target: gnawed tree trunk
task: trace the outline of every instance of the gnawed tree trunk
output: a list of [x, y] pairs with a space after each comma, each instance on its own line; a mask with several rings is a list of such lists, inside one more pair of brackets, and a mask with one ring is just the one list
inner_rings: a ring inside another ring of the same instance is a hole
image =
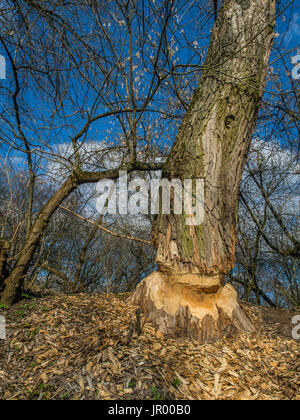
[[192, 227], [186, 224], [187, 214], [178, 215], [173, 213], [169, 215], [159, 214], [152, 231], [157, 249], [157, 263], [159, 271], [152, 274], [139, 285], [132, 300], [142, 307], [147, 317], [163, 332], [191, 336], [202, 341], [211, 341], [218, 338], [231, 326], [248, 331], [253, 331], [253, 326], [238, 305], [236, 291], [229, 285], [223, 286], [224, 276], [234, 267], [237, 235], [238, 199], [239, 187], [255, 124], [265, 82], [270, 52], [274, 34], [275, 0], [230, 0], [225, 2], [212, 31], [211, 41], [200, 82], [163, 170], [163, 178], [174, 179], [204, 179], [204, 223]]
[[214, 341], [222, 337], [225, 333], [233, 328], [250, 332], [254, 331], [253, 325], [238, 304], [236, 291], [228, 284], [224, 287], [213, 285], [209, 277], [200, 279], [198, 275], [189, 274], [173, 275], [158, 270], [142, 281], [135, 291], [134, 298], [134, 303], [141, 305], [147, 319], [151, 320], [158, 329], [165, 334], [180, 336], [190, 336], [202, 342]]

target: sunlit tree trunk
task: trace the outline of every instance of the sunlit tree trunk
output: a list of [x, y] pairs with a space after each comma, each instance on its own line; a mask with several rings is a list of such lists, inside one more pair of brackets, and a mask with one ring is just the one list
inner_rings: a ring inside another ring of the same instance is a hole
[[186, 214], [159, 215], [153, 227], [154, 240], [157, 248], [157, 263], [159, 270], [148, 277], [138, 287], [133, 298], [135, 303], [142, 306], [146, 315], [162, 332], [193, 336], [201, 341], [209, 341], [218, 338], [232, 325], [242, 330], [253, 331], [253, 326], [238, 305], [236, 291], [229, 285], [223, 286], [224, 276], [234, 267], [236, 247], [239, 187], [265, 83], [270, 52], [274, 35], [275, 0], [230, 0], [225, 1], [212, 31], [211, 40], [201, 78], [188, 111], [183, 121], [163, 171], [163, 177], [170, 179], [204, 179], [204, 221], [200, 225], [190, 226], [186, 224]]

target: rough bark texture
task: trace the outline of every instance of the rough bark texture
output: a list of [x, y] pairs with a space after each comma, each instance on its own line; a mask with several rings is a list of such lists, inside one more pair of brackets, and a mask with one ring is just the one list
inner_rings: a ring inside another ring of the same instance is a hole
[[[237, 236], [238, 195], [240, 182], [256, 120], [265, 82], [270, 52], [274, 34], [275, 0], [230, 0], [225, 2], [213, 29], [203, 73], [189, 109], [183, 121], [168, 159], [163, 170], [163, 177], [170, 179], [204, 179], [204, 222], [196, 226], [187, 226], [186, 221], [187, 214], [179, 215], [174, 214], [158, 216], [153, 229], [154, 240], [157, 248], [157, 265], [163, 274], [159, 274], [161, 281], [157, 282], [157, 276], [146, 279], [134, 295], [134, 301], [143, 306], [148, 318], [165, 331], [176, 332], [183, 331], [201, 340], [210, 340], [219, 336], [228, 325], [236, 323], [239, 328], [250, 329], [248, 322], [238, 322], [243, 317], [234, 292], [227, 298], [229, 286], [222, 287], [223, 277], [234, 267]], [[164, 287], [168, 291], [165, 300], [160, 300]], [[185, 278], [185, 287], [179, 280]], [[173, 302], [178, 302], [174, 311]]]
[[255, 123], [263, 89], [274, 31], [274, 1], [264, 0], [236, 0], [225, 2], [212, 32], [212, 37], [203, 74], [163, 171], [163, 177], [169, 178], [186, 179], [204, 178], [205, 186], [205, 219], [203, 224], [193, 227], [187, 226], [185, 222], [186, 215], [160, 215], [157, 220], [154, 232], [158, 248], [157, 262], [161, 269], [180, 273], [225, 274], [233, 267], [236, 244], [237, 211], [239, 186]]
[[7, 258], [10, 246], [9, 242], [3, 239], [0, 239], [0, 292], [3, 286], [4, 280], [7, 276], [8, 275], [7, 262]]

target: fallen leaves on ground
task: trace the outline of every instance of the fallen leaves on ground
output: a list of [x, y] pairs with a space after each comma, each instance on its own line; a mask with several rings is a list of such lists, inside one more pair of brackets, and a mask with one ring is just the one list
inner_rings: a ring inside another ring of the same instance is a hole
[[214, 344], [202, 344], [190, 339], [177, 339], [166, 337], [148, 323], [144, 325], [140, 336], [136, 332], [136, 309], [128, 304], [124, 295], [89, 295], [81, 294], [70, 296], [54, 293], [42, 298], [23, 301], [4, 313], [7, 320], [7, 340], [0, 340], [0, 399], [35, 399], [39, 400], [70, 399], [74, 400], [89, 399], [184, 399], [213, 400], [220, 399], [247, 400], [266, 399], [271, 400], [300, 399], [300, 372], [299, 341], [293, 341], [290, 336], [292, 314], [286, 311], [268, 322], [264, 318], [266, 309], [250, 305], [244, 305], [245, 310], [254, 322], [257, 330], [254, 335], [240, 334], [227, 337]]

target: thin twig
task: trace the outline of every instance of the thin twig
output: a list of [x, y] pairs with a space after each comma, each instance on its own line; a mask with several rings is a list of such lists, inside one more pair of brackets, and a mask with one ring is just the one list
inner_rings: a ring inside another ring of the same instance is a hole
[[152, 242], [150, 241], [139, 238], [124, 235], [113, 232], [110, 230], [101, 225], [94, 222], [93, 221], [86, 218], [61, 205], [59, 205], [60, 208], [68, 212], [82, 220], [95, 226], [114, 237], [118, 237], [123, 239], [135, 241], [143, 243], [152, 245]]

